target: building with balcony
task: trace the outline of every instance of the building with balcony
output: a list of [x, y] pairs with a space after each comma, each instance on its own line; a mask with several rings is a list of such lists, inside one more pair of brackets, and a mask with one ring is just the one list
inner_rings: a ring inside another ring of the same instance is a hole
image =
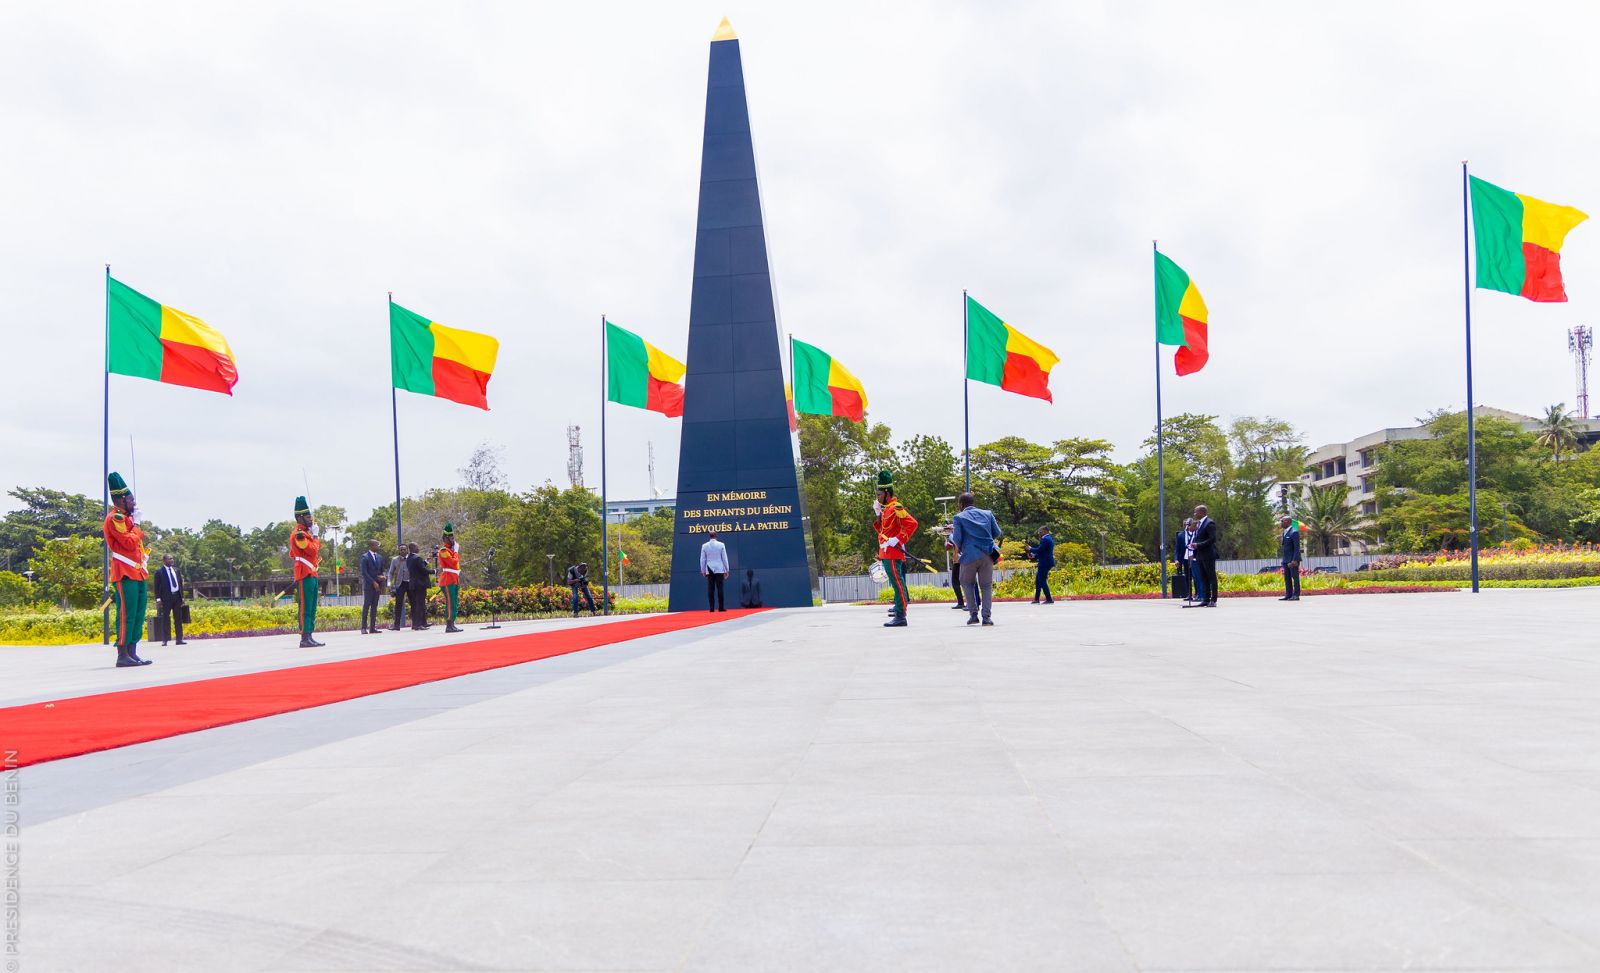
[[[1309, 486], [1326, 487], [1343, 483], [1349, 488], [1348, 505], [1359, 508], [1363, 516], [1370, 517], [1378, 512], [1375, 475], [1382, 447], [1392, 442], [1433, 438], [1425, 424], [1382, 429], [1343, 443], [1330, 443], [1311, 450], [1307, 456], [1307, 471], [1298, 480], [1302, 489]], [[1524, 431], [1536, 432], [1542, 427], [1541, 420], [1534, 417], [1486, 406], [1479, 406], [1473, 411], [1476, 418], [1493, 417], [1514, 422]], [[1576, 419], [1575, 424], [1580, 444], [1589, 445], [1600, 439], [1600, 419]], [[1346, 542], [1339, 554], [1367, 554], [1367, 544]]]

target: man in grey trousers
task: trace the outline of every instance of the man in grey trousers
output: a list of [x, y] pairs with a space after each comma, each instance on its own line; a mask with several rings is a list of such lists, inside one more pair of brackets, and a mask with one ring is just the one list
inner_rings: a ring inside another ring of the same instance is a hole
[[951, 539], [960, 553], [961, 580], [966, 591], [969, 614], [968, 625], [981, 624], [985, 626], [992, 626], [992, 595], [993, 573], [1001, 539], [1001, 529], [992, 512], [976, 507], [974, 496], [970, 492], [961, 494], [958, 500], [959, 511], [954, 518]]

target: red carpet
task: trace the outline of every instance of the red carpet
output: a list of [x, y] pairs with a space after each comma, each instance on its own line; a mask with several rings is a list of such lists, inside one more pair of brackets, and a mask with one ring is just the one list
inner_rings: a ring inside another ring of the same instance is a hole
[[732, 610], [724, 614], [687, 612], [441, 646], [360, 658], [0, 708], [0, 747], [15, 752], [18, 767], [125, 746], [552, 657], [639, 638], [679, 631], [755, 614], [758, 610]]

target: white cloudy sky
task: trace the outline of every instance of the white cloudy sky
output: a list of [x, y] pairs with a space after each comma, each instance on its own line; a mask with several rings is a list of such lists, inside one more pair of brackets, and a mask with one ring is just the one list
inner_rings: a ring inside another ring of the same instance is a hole
[[[1198, 375], [1165, 383], [1168, 411], [1284, 415], [1316, 446], [1462, 402], [1460, 159], [1487, 179], [1550, 200], [1599, 210], [1597, 76], [1584, 54], [1600, 23], [1592, 3], [1410, 3], [783, 3], [666, 3], [9, 3], [0, 8], [0, 222], [6, 405], [0, 412], [0, 487], [41, 484], [98, 495], [104, 271], [213, 324], [229, 338], [243, 373], [234, 399], [113, 376], [112, 464], [126, 470], [132, 435], [144, 510], [161, 523], [196, 525], [213, 516], [253, 524], [286, 517], [306, 471], [314, 502], [345, 504], [357, 517], [393, 496], [385, 295], [439, 320], [502, 338], [489, 413], [402, 393], [402, 462], [407, 493], [449, 483], [476, 442], [501, 443], [517, 486], [564, 479], [566, 423], [584, 426], [590, 484], [598, 484], [598, 316], [603, 312], [670, 350], [685, 348], [708, 39], [723, 13], [740, 33], [783, 325], [841, 358], [868, 385], [872, 413], [897, 431], [960, 437], [960, 288], [1060, 353], [1053, 406], [974, 386], [973, 438], [1105, 436], [1129, 459], [1153, 422], [1151, 238], [1192, 273], [1212, 309], [1212, 364]], [[1477, 297], [1479, 401], [1529, 413], [1575, 395], [1563, 331], [1600, 307], [1600, 227], [1582, 226], [1563, 254], [1572, 303], [1555, 307], [1487, 293]], [[644, 411], [612, 409], [611, 495], [646, 493], [645, 443], [654, 442], [662, 486], [675, 484], [677, 424]]]

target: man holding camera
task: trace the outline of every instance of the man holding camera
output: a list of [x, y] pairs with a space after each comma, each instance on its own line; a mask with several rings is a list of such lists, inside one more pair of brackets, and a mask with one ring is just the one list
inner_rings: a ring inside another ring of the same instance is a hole
[[1039, 528], [1037, 535], [1037, 543], [1028, 549], [1028, 554], [1036, 563], [1035, 586], [1032, 603], [1039, 604], [1041, 592], [1045, 604], [1053, 604], [1053, 598], [1049, 586], [1049, 573], [1056, 565], [1054, 554], [1055, 543], [1050, 529], [1047, 525]]

